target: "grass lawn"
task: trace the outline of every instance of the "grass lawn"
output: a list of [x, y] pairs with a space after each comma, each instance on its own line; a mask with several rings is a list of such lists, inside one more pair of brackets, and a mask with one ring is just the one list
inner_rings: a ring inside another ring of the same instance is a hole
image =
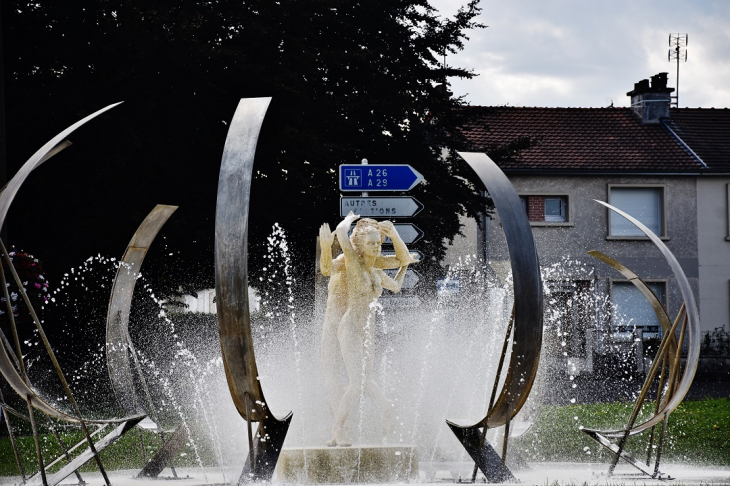
[[[512, 440], [512, 449], [529, 461], [558, 461], [601, 462], [610, 460], [610, 453], [579, 430], [581, 426], [596, 429], [620, 428], [628, 419], [634, 404], [628, 403], [609, 403], [565, 406], [546, 406], [541, 412], [534, 426], [521, 437]], [[670, 417], [661, 462], [680, 462], [701, 465], [730, 466], [730, 402], [727, 398], [684, 401]], [[630, 437], [627, 449], [638, 459], [646, 457], [649, 440], [649, 430], [641, 435]], [[653, 404], [646, 404], [637, 423], [649, 418]], [[659, 435], [661, 427], [657, 426], [655, 437]]]
[[[105, 468], [109, 470], [122, 469], [141, 469], [144, 464], [141, 451], [139, 430], [134, 428], [100, 454]], [[15, 437], [27, 476], [34, 473], [38, 470], [34, 442], [32, 436]], [[17, 465], [9, 438], [0, 439], [0, 476], [6, 476], [19, 475]], [[63, 452], [52, 434], [42, 434], [41, 439], [44, 460], [49, 462]], [[175, 465], [181, 467], [197, 466], [196, 453], [191, 447], [184, 447], [180, 454], [175, 460]], [[148, 431], [142, 431], [143, 440], [147, 450], [147, 460], [160, 446], [160, 437]], [[60, 434], [67, 447], [71, 447], [83, 438], [83, 434], [79, 430]], [[203, 444], [199, 444], [198, 453], [203, 457], [203, 463], [214, 464], [211, 458], [214, 454]], [[80, 471], [97, 471], [96, 462], [92, 459]], [[56, 471], [66, 464], [65, 459], [51, 470]], [[87, 447], [83, 447], [76, 450], [80, 452]]]
[[[529, 461], [607, 462], [611, 457], [604, 449], [579, 430], [580, 426], [601, 429], [608, 429], [621, 426], [621, 421], [627, 420], [633, 404], [625, 403], [614, 403], [544, 407], [533, 427], [522, 436], [511, 440], [510, 449]], [[670, 417], [662, 461], [718, 466], [730, 466], [730, 401], [726, 399], [707, 399], [698, 401], [685, 401]], [[109, 469], [141, 469], [143, 463], [138, 430], [132, 430], [102, 453], [103, 464]], [[0, 476], [18, 475], [18, 471], [9, 438], [2, 438], [0, 442]], [[17, 438], [26, 473], [37, 471], [33, 438], [26, 436]], [[638, 458], [645, 458], [649, 433], [629, 439], [628, 450]], [[176, 467], [197, 466], [196, 451], [187, 446], [175, 460]], [[45, 459], [62, 453], [53, 435], [45, 434], [42, 438]], [[214, 455], [210, 447], [199, 440], [197, 453], [207, 465], [215, 464]], [[144, 431], [144, 441], [150, 454], [159, 447], [159, 437]], [[61, 435], [68, 446], [75, 443], [83, 437], [78, 431]], [[81, 470], [97, 470], [93, 460]], [[648, 417], [650, 412], [648, 404], [639, 419]]]

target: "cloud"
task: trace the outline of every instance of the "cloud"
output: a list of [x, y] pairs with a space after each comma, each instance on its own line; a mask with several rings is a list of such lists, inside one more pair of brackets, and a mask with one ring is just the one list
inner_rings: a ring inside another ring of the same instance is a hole
[[[723, 0], [706, 0], [702, 2], [686, 2], [681, 0], [607, 1], [557, 0], [547, 2], [539, 0], [523, 0], [510, 2], [483, 0], [481, 22], [491, 27], [471, 33], [464, 51], [447, 59], [449, 64], [472, 69], [481, 76], [471, 81], [452, 80], [452, 89], [457, 94], [468, 93], [467, 100], [473, 104], [492, 105], [509, 104], [519, 106], [607, 106], [612, 100], [616, 106], [628, 106], [629, 100], [626, 94], [636, 82], [660, 72], [670, 72], [670, 86], [675, 85], [676, 65], [667, 61], [669, 32], [688, 32], [690, 37], [688, 62], [680, 66], [680, 106], [730, 107], [730, 87], [726, 81], [730, 72], [730, 3]], [[460, 3], [453, 0], [436, 0], [431, 3], [444, 15], [452, 15]]]

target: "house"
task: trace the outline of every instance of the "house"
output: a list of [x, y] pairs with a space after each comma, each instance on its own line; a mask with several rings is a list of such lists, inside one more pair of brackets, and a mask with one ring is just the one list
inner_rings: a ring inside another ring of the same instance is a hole
[[699, 284], [699, 304], [703, 330], [710, 333], [720, 328], [730, 332], [730, 109], [681, 108], [673, 109], [664, 123], [679, 141], [691, 150], [694, 156], [706, 167], [696, 180], [697, 204]]
[[[637, 83], [627, 95], [631, 97], [631, 108], [559, 108], [471, 107], [470, 121], [461, 127], [469, 151], [488, 151], [518, 140], [514, 151], [497, 162], [522, 197], [535, 237], [546, 284], [546, 342], [549, 359], [563, 360], [569, 373], [592, 370], [593, 359], [637, 351], [635, 347], [655, 346], [662, 330], [650, 306], [633, 285], [607, 265], [585, 253], [595, 249], [619, 261], [643, 278], [673, 317], [683, 303], [675, 277], [654, 244], [624, 218], [614, 214], [593, 200], [603, 200], [632, 214], [658, 234], [679, 261], [690, 282], [699, 306], [703, 332], [730, 325], [730, 146], [730, 110], [670, 109], [672, 88], [667, 87], [667, 73], [661, 73]], [[486, 220], [481, 237], [468, 239], [498, 276], [508, 274], [509, 263], [498, 220]], [[475, 234], [475, 223], [466, 231]]]

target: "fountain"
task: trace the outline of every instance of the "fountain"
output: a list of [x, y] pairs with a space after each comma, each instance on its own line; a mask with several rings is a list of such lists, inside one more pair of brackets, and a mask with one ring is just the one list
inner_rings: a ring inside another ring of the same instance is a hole
[[[246, 420], [249, 440], [249, 459], [239, 480], [271, 480], [292, 417], [291, 413], [281, 420], [271, 413], [260, 385], [253, 345], [248, 301], [247, 260], [248, 208], [256, 143], [270, 99], [241, 100], [232, 122], [226, 140], [220, 174], [216, 226], [216, 288], [222, 352], [229, 389], [240, 415]], [[451, 421], [447, 423], [476, 464], [473, 479], [478, 468], [490, 482], [515, 479], [505, 464], [510, 422], [526, 401], [536, 375], [542, 334], [542, 292], [537, 254], [528, 221], [516, 192], [504, 175], [485, 154], [460, 154], [475, 170], [487, 187], [504, 221], [513, 267], [515, 302], [507, 332], [486, 417], [473, 425], [461, 426]], [[326, 445], [351, 446], [344, 432], [346, 418], [359, 399], [358, 392], [376, 397], [383, 409], [383, 419], [386, 430], [394, 427], [395, 417], [390, 404], [371, 378], [373, 356], [364, 350], [373, 345], [374, 323], [373, 304], [380, 293], [369, 294], [370, 280], [376, 271], [362, 266], [366, 261], [371, 268], [380, 253], [380, 231], [375, 228], [361, 230], [364, 240], [354, 249], [346, 232], [358, 217], [351, 213], [337, 226], [337, 235], [344, 252], [344, 265], [347, 270], [330, 285], [330, 292], [345, 295], [329, 297], [325, 320], [325, 341], [333, 319], [338, 322], [337, 335], [350, 382], [340, 400], [328, 398], [329, 407], [335, 417], [334, 436]], [[400, 290], [410, 257], [401, 242], [394, 242], [399, 270], [394, 280], [387, 276], [377, 277], [382, 286], [396, 291]], [[488, 429], [502, 426], [506, 427], [501, 459], [486, 439]], [[495, 402], [504, 360], [509, 352], [510, 360], [499, 397]], [[327, 464], [343, 464], [341, 459], [324, 459], [324, 469], [337, 470]], [[328, 247], [331, 239], [324, 227], [320, 234]], [[254, 439], [251, 425], [254, 421], [260, 423]], [[363, 453], [358, 451], [356, 467], [361, 468]], [[413, 453], [403, 460], [413, 463]], [[335, 454], [321, 452], [320, 456], [327, 457]], [[302, 465], [307, 469], [305, 453]], [[352, 239], [360, 230], [357, 226]]]
[[[241, 100], [230, 127], [223, 155], [218, 188], [215, 269], [220, 357], [196, 364], [191, 373], [206, 374], [211, 389], [228, 387], [228, 394], [192, 398], [207, 421], [218, 422], [219, 466], [244, 465], [237, 483], [277, 480], [291, 482], [352, 482], [437, 481], [444, 469], [452, 470], [451, 480], [477, 481], [479, 471], [486, 482], [509, 482], [519, 478], [520, 457], [508, 448], [517, 428], [521, 434], [530, 423], [515, 427], [537, 381], [543, 335], [541, 272], [530, 227], [516, 192], [499, 168], [484, 154], [461, 153], [490, 194], [503, 225], [512, 271], [506, 283], [485, 277], [484, 270], [469, 263], [459, 279], [466, 290], [460, 303], [471, 311], [464, 315], [447, 295], [430, 308], [413, 310], [411, 317], [369, 306], [364, 323], [373, 326], [368, 342], [372, 369], [349, 377], [355, 391], [356, 407], [325, 390], [323, 373], [332, 369], [319, 369], [318, 350], [325, 315], [313, 323], [303, 323], [293, 314], [282, 317], [288, 328], [270, 332], [290, 335], [261, 343], [260, 318], [250, 314], [247, 261], [248, 211], [257, 139], [270, 99]], [[107, 363], [114, 390], [129, 417], [121, 418], [114, 436], [95, 445], [87, 436], [88, 449], [59, 472], [36, 480], [33, 484], [55, 484], [78, 469], [82, 461], [95, 459], [109, 485], [97, 452], [150, 415], [156, 431], [161, 432], [155, 413], [159, 407], [146, 392], [140, 400], [133, 384], [136, 380], [146, 391], [144, 361], [139, 362], [128, 329], [132, 290], [148, 247], [175, 207], [159, 206], [153, 210], [132, 239], [117, 271], [107, 314]], [[662, 369], [655, 415], [635, 426], [635, 412], [622, 430], [601, 431], [586, 428], [582, 431], [614, 454], [610, 472], [622, 458], [653, 478], [659, 477], [659, 451], [652, 471], [623, 451], [627, 438], [663, 423], [684, 397], [696, 368], [696, 310], [690, 294], [682, 288], [688, 310], [672, 323], [635, 274], [607, 256], [593, 252], [594, 256], [621, 272], [641, 290], [654, 307], [665, 330], [665, 340], [650, 372], [652, 380]], [[13, 365], [11, 345], [0, 346], [0, 372], [35, 409], [71, 423], [97, 423], [64, 413], [38, 396], [20, 374], [22, 359]], [[55, 137], [21, 169], [0, 198], [0, 215], [4, 218], [13, 195], [32, 169], [62, 147], [68, 133], [100, 111]], [[193, 430], [180, 426], [137, 477], [154, 477], [162, 472]], [[364, 377], [372, 377], [392, 403], [392, 411], [381, 400], [380, 419], [364, 400]], [[414, 262], [407, 249], [390, 233], [395, 249], [394, 266], [402, 269]], [[677, 366], [685, 334], [691, 346], [685, 368]], [[346, 438], [341, 430], [348, 416], [340, 408], [357, 424], [356, 433]], [[345, 233], [355, 215], [340, 225], [338, 241], [351, 241]], [[402, 271], [384, 285], [396, 290], [404, 276]], [[681, 271], [671, 255], [657, 243], [681, 280]], [[324, 447], [332, 424], [336, 425], [331, 447]], [[323, 230], [320, 234], [323, 251], [331, 237]], [[388, 233], [391, 229], [381, 221], [376, 232]], [[349, 354], [362, 350], [359, 345], [339, 351]], [[384, 437], [378, 425], [391, 420]], [[235, 413], [246, 422], [239, 427], [232, 419]], [[643, 392], [636, 409], [640, 408], [647, 394]], [[39, 447], [40, 471], [45, 471]], [[685, 327], [677, 339], [674, 330]], [[661, 452], [662, 432], [657, 442]]]

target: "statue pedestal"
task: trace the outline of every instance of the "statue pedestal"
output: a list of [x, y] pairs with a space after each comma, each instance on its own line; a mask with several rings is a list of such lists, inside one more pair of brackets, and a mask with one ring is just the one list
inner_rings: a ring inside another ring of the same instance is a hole
[[342, 484], [412, 482], [418, 479], [418, 463], [417, 448], [411, 444], [401, 446], [372, 446], [297, 448], [282, 449], [274, 476], [279, 482], [307, 484]]

